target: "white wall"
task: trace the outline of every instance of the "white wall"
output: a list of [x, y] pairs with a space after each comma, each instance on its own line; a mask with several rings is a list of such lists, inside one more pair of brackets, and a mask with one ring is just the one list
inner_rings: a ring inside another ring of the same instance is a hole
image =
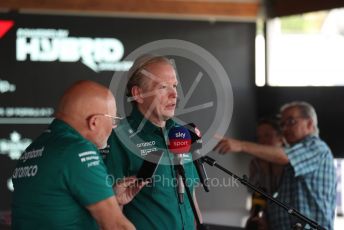
[[[218, 169], [207, 165], [206, 170], [211, 181], [209, 182], [213, 185], [210, 189], [210, 193], [206, 193], [202, 187], [198, 187], [196, 191], [198, 201], [201, 209], [204, 222], [205, 223], [228, 226], [239, 226], [243, 227], [248, 216], [249, 195], [246, 187], [237, 181], [233, 181], [231, 177]], [[216, 153], [208, 154], [217, 160], [217, 163], [226, 168], [240, 177], [244, 174], [248, 175], [248, 163], [251, 158], [243, 154], [229, 154], [222, 156]], [[220, 186], [216, 186], [219, 182], [225, 182]]]

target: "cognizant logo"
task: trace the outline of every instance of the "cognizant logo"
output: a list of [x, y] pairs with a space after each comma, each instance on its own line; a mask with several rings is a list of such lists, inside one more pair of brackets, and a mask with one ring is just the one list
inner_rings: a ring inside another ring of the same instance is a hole
[[80, 61], [91, 69], [96, 72], [101, 71], [127, 71], [133, 65], [132, 61], [120, 61], [124, 54], [124, 47], [122, 42], [115, 38], [101, 38], [79, 37], [73, 37], [69, 36], [69, 31], [64, 29], [18, 28], [16, 32], [16, 57], [17, 61], [25, 61], [29, 60], [35, 62], [52, 62], [56, 61], [63, 62], [76, 62]]

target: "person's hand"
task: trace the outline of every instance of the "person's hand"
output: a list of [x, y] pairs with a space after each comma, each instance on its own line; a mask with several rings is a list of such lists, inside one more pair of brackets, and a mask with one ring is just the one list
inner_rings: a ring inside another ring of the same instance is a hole
[[218, 151], [220, 154], [224, 154], [231, 151], [232, 152], [241, 152], [242, 150], [242, 143], [241, 141], [229, 138], [222, 138], [216, 146], [215, 145], [214, 151]]
[[137, 178], [134, 176], [130, 176], [132, 177], [127, 177], [122, 180], [121, 182], [117, 183], [114, 189], [115, 189], [116, 193], [116, 197], [117, 201], [121, 207], [122, 206], [128, 204], [138, 193], [147, 183], [148, 182], [138, 182]]

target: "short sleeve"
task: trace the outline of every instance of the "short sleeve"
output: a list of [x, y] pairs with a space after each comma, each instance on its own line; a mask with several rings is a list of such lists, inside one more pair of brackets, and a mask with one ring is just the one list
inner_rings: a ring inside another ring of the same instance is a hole
[[104, 163], [97, 149], [89, 144], [82, 143], [83, 144], [78, 145], [74, 145], [74, 149], [73, 147], [68, 148], [68, 158], [66, 163], [65, 178], [67, 185], [75, 199], [79, 202], [84, 206], [90, 205], [106, 199], [114, 195], [111, 184], [108, 177]]
[[321, 155], [324, 149], [324, 144], [319, 140], [315, 138], [308, 138], [304, 141], [300, 143], [296, 144], [289, 148], [285, 148], [285, 152], [287, 155], [290, 163], [294, 170], [295, 176], [302, 176], [312, 172], [316, 171], [321, 159]]

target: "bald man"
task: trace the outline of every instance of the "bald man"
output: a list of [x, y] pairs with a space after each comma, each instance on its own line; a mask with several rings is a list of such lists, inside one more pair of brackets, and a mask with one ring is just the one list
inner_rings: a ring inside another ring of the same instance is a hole
[[134, 178], [128, 178], [118, 185], [118, 190], [115, 196], [98, 149], [106, 146], [107, 140], [113, 128], [116, 124], [116, 106], [114, 97], [108, 89], [96, 83], [89, 81], [80, 81], [69, 88], [61, 98], [55, 120], [51, 124], [25, 151], [19, 160], [13, 175], [14, 189], [12, 207], [12, 229], [108, 229], [134, 229], [134, 227], [122, 214], [120, 206], [130, 202], [133, 197], [143, 187], [136, 185]]

